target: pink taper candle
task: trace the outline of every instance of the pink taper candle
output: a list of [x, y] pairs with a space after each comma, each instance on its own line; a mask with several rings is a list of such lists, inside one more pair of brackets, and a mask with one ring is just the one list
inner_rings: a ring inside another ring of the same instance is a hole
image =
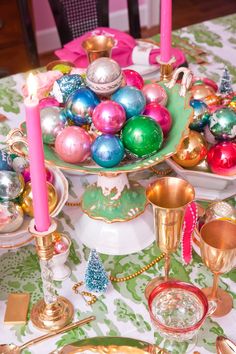
[[172, 0], [161, 0], [161, 17], [160, 19], [161, 23], [161, 27], [160, 32], [161, 30], [160, 49], [160, 60], [165, 63], [169, 62], [171, 58], [171, 44], [172, 38], [171, 40], [172, 22]]
[[39, 102], [36, 96], [37, 86], [37, 81], [31, 73], [27, 81], [28, 91], [28, 96], [24, 101], [26, 117], [27, 135], [29, 154], [30, 171], [34, 213], [35, 225], [36, 230], [40, 232], [44, 232], [48, 230], [50, 226], [50, 222], [48, 202], [48, 195], [46, 181], [46, 174], [44, 162], [44, 157], [42, 137], [40, 119]]

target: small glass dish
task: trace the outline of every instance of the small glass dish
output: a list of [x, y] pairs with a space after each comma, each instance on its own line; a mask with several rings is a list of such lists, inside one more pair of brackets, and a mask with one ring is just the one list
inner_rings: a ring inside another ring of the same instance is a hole
[[172, 352], [175, 346], [175, 342], [186, 342], [186, 346], [188, 346], [188, 351], [192, 351], [197, 341], [197, 334], [200, 328], [203, 324], [207, 316], [211, 315], [214, 311], [216, 307], [216, 303], [213, 301], [208, 302], [208, 301], [204, 293], [197, 287], [188, 283], [177, 281], [166, 281], [168, 282], [159, 283], [150, 294], [148, 300], [148, 304], [151, 320], [162, 336], [168, 339], [168, 347], [164, 348]]

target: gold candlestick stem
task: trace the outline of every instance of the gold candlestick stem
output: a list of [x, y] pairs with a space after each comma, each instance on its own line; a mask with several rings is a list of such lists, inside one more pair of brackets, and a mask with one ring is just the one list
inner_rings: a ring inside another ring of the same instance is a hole
[[57, 226], [54, 220], [52, 220], [50, 228], [47, 232], [39, 232], [35, 230], [34, 220], [32, 220], [29, 227], [30, 233], [34, 236], [36, 244], [36, 250], [39, 257], [42, 277], [44, 298], [38, 301], [33, 307], [31, 313], [31, 322], [39, 329], [49, 331], [53, 331], [62, 328], [71, 322], [74, 313], [73, 306], [68, 299], [60, 296], [57, 296], [54, 288], [52, 278], [51, 261], [54, 248], [52, 240], [52, 233], [56, 231]]

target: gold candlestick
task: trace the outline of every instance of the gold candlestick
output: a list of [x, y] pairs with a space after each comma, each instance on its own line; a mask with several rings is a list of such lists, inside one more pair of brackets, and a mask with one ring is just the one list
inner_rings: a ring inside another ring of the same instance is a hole
[[54, 220], [51, 221], [51, 226], [47, 232], [39, 232], [35, 230], [34, 220], [32, 220], [29, 226], [29, 232], [34, 236], [36, 244], [36, 249], [40, 262], [41, 272], [43, 287], [44, 298], [40, 300], [33, 306], [30, 317], [33, 324], [40, 330], [53, 331], [62, 328], [71, 322], [74, 312], [73, 306], [69, 300], [64, 297], [58, 296], [56, 294], [52, 279], [51, 262], [54, 249], [52, 237], [52, 233], [56, 231], [57, 226]]
[[175, 61], [175, 57], [172, 57], [169, 62], [163, 62], [160, 60], [160, 56], [159, 58], [158, 56], [157, 61], [160, 65], [160, 81], [168, 82], [169, 81], [172, 79], [173, 69], [174, 69], [173, 65], [176, 60]]

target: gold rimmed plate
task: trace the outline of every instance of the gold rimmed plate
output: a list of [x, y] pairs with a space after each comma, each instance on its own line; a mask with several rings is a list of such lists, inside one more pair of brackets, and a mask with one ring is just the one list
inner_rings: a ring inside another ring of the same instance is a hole
[[96, 354], [146, 354], [150, 353], [154, 354], [168, 354], [166, 351], [158, 347], [147, 342], [131, 338], [119, 337], [96, 337], [92, 338], [89, 338], [67, 345], [60, 349], [52, 352], [51, 354], [73, 354], [77, 353]]

